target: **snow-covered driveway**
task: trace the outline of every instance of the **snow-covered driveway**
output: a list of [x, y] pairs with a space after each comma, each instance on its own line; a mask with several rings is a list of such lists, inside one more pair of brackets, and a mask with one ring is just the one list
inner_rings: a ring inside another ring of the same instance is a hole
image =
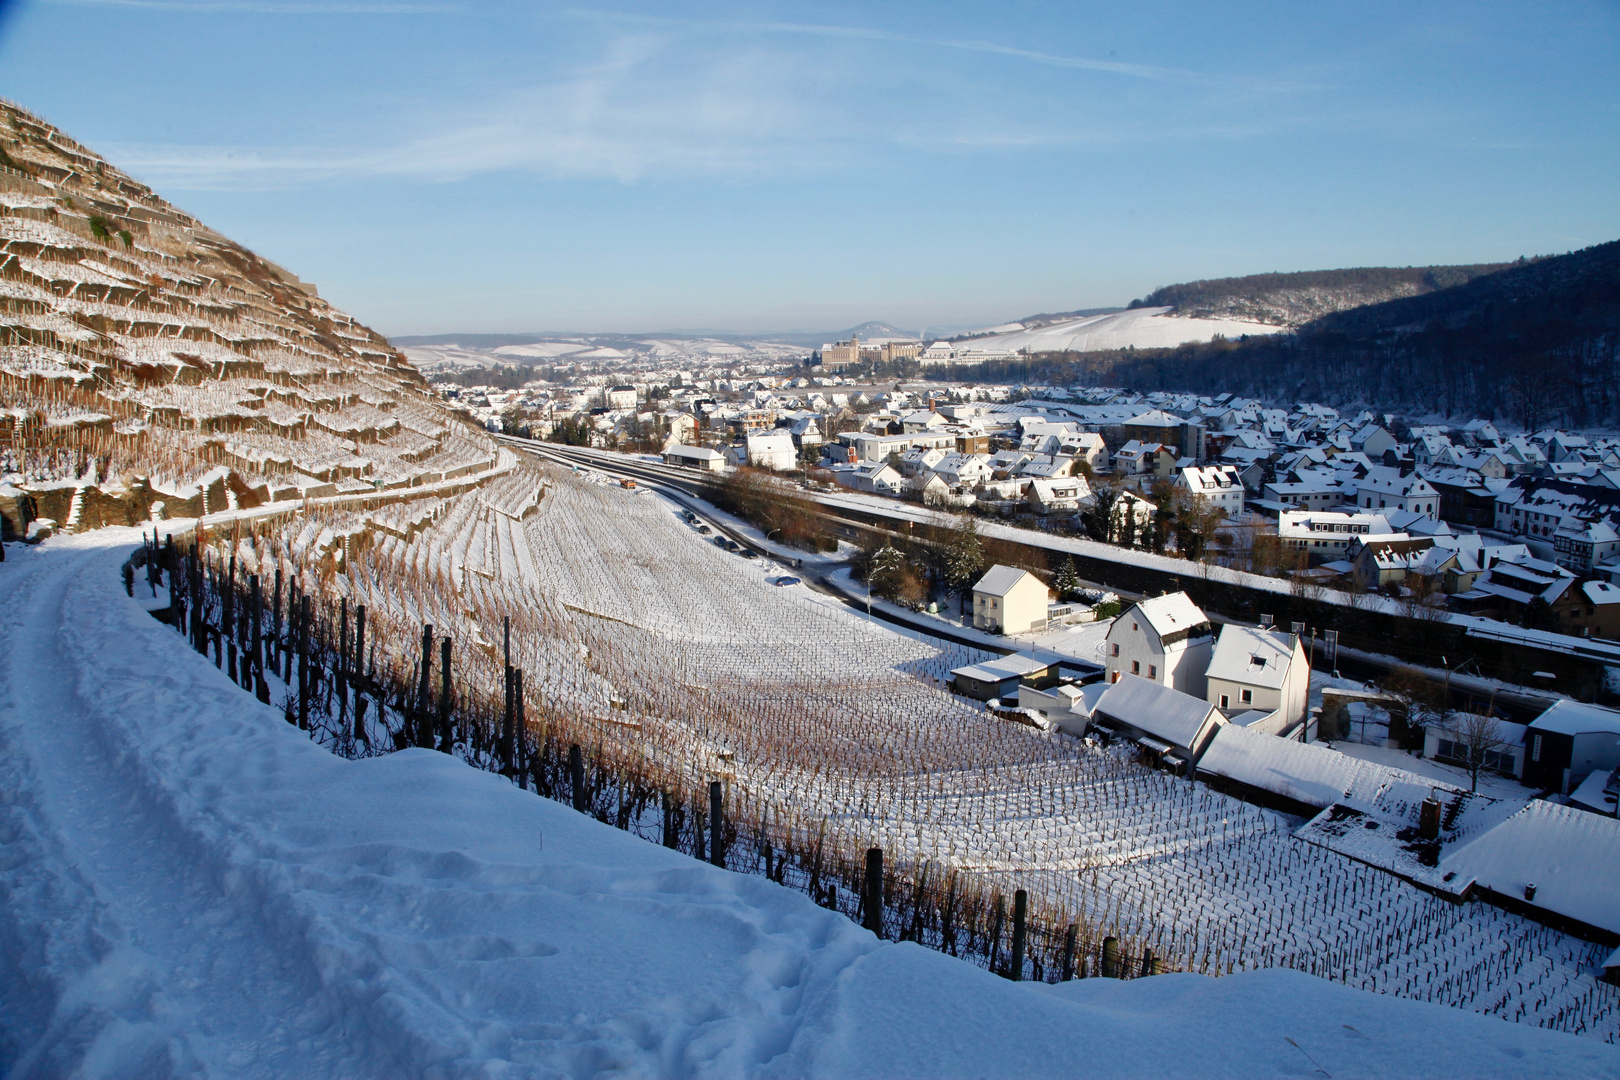
[[324, 1077], [1181, 1075], [1486, 1076], [1620, 1076], [1620, 1050], [1461, 1012], [1365, 994], [1285, 971], [1222, 979], [1172, 975], [1125, 984], [1095, 979], [1056, 988], [1012, 984], [916, 946], [882, 944], [846, 920], [762, 879], [723, 872], [637, 840], [428, 750], [348, 763], [328, 754], [239, 689], [123, 594], [116, 569], [138, 537], [134, 530], [108, 530], [9, 552], [0, 569], [0, 1077]]

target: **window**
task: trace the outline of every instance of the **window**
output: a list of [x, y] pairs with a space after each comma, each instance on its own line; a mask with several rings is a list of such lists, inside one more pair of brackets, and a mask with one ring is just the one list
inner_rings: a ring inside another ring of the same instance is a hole
[[1132, 674], [1140, 674], [1140, 661], [1132, 661]]
[[1229, 708], [1229, 696], [1224, 694], [1220, 695], [1220, 706], [1223, 710]]
[[1245, 704], [1251, 704], [1253, 700], [1253, 693], [1251, 689], [1243, 689], [1241, 692], [1241, 701]]
[[1139, 631], [1139, 627], [1137, 623], [1133, 621], [1132, 628], [1133, 632]]
[[1542, 735], [1538, 733], [1534, 735], [1532, 743], [1531, 760], [1535, 762], [1539, 762], [1541, 757], [1542, 739]]
[[1156, 679], [1157, 675], [1156, 669], [1156, 665], [1149, 664], [1148, 679]]
[[1117, 658], [1120, 654], [1120, 647], [1118, 643], [1114, 643], [1112, 646], [1112, 655]]

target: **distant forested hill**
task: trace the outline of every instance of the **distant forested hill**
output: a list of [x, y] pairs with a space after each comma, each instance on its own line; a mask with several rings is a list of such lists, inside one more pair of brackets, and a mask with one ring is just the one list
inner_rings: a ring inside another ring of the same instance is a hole
[[1419, 415], [1482, 416], [1507, 419], [1533, 429], [1555, 424], [1580, 427], [1620, 426], [1620, 240], [1571, 253], [1512, 265], [1444, 288], [1324, 315], [1290, 333], [1153, 350], [1084, 354], [1050, 354], [974, 368], [950, 368], [953, 378], [1083, 383], [1210, 393], [1231, 392], [1278, 402], [1317, 401], [1338, 406], [1362, 404]]
[[1172, 307], [1179, 316], [1232, 319], [1296, 327], [1328, 314], [1451, 288], [1513, 264], [1392, 268], [1381, 267], [1264, 274], [1208, 280], [1165, 286], [1132, 303], [1131, 307]]
[[1275, 399], [1315, 400], [1339, 404], [1364, 403], [1425, 413], [1506, 417], [1533, 428], [1555, 423], [1579, 426], [1620, 425], [1620, 240], [1571, 253], [1510, 266], [1451, 287], [1330, 314], [1303, 325], [1295, 334], [1113, 357], [1089, 366], [1106, 372], [1108, 379], [1138, 388], [1175, 388], [1212, 392], [1229, 391]]

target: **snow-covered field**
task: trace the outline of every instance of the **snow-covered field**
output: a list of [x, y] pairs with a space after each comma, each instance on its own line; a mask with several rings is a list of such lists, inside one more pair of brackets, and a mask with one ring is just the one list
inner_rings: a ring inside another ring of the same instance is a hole
[[[1050, 924], [1080, 923], [1085, 942], [1116, 933], [1134, 956], [1148, 946], [1171, 967], [1213, 973], [1282, 965], [1321, 973], [1349, 984], [1613, 1039], [1618, 991], [1595, 980], [1599, 947], [1481, 904], [1456, 906], [1292, 835], [1298, 822], [1143, 768], [1125, 757], [998, 720], [941, 688], [948, 670], [983, 654], [888, 631], [797, 589], [774, 588], [772, 566], [731, 556], [700, 537], [660, 498], [552, 472], [536, 505], [540, 473], [527, 467], [487, 486], [478, 497], [412, 504], [429, 524], [417, 531], [400, 527], [325, 588], [368, 604], [385, 637], [411, 646], [425, 621], [459, 641], [494, 643], [504, 614], [513, 618], [515, 658], [536, 701], [591, 726], [622, 755], [653, 762], [695, 786], [717, 775], [771, 819], [827, 829], [848, 852], [876, 842], [902, 867], [952, 866], [1006, 892], [1023, 886]], [[266, 553], [242, 547], [249, 567]]]
[[227, 1077], [882, 1076], [1096, 1076], [1587, 1077], [1620, 1075], [1620, 1051], [1600, 1043], [1335, 985], [1292, 971], [1213, 978], [1172, 974], [1128, 983], [1014, 984], [915, 945], [881, 943], [849, 921], [759, 877], [731, 874], [626, 835], [438, 753], [416, 749], [352, 762], [332, 756], [245, 693], [123, 594], [116, 569], [138, 537], [133, 530], [108, 530], [9, 550], [0, 581], [8, 606], [0, 642], [0, 1067], [8, 1077]]
[[1018, 352], [1101, 351], [1126, 348], [1159, 348], [1172, 347], [1188, 342], [1207, 342], [1217, 335], [1234, 338], [1244, 335], [1273, 334], [1283, 330], [1281, 326], [1240, 321], [1180, 317], [1166, 314], [1170, 308], [1140, 308], [1115, 313], [1062, 321], [1034, 329], [1020, 329], [959, 342], [956, 349]]

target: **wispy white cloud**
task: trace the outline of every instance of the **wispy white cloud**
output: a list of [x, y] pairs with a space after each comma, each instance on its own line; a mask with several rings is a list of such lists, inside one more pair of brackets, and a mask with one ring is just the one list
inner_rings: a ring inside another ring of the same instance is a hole
[[1017, 47], [986, 40], [939, 38], [866, 27], [772, 21], [757, 22], [698, 20], [610, 11], [576, 9], [570, 13], [582, 18], [633, 24], [678, 26], [690, 29], [805, 36], [893, 43], [1006, 57], [1046, 66], [1118, 75], [1129, 78], [1184, 84], [1279, 92], [1293, 92], [1317, 87], [1299, 82], [1259, 78], [1253, 75], [1198, 71], [1157, 65], [1065, 55]]
[[[889, 93], [896, 70], [844, 49], [795, 46], [772, 31], [836, 38], [897, 35], [794, 24], [748, 24], [748, 42], [705, 31], [696, 35], [668, 19], [609, 20], [610, 33], [572, 51], [572, 60], [553, 60], [545, 77], [491, 73], [472, 87], [440, 88], [357, 132], [353, 141], [297, 146], [124, 145], [106, 147], [110, 157], [142, 179], [169, 190], [278, 188], [351, 179], [398, 177], [434, 182], [509, 170], [554, 179], [604, 177], [626, 182], [686, 175], [745, 179], [770, 174], [846, 171], [871, 161], [871, 154], [987, 154], [1199, 138], [1195, 120], [1171, 125], [1101, 114], [1084, 100], [1013, 93], [982, 94], [982, 80], [970, 73], [935, 77], [925, 99]], [[1175, 82], [1183, 72], [1106, 62], [1108, 71]], [[1202, 137], [1233, 138], [1233, 118], [1224, 112]]]
[[451, 13], [460, 9], [458, 5], [448, 4], [372, 2], [345, 2], [341, 0], [232, 0], [45, 0], [53, 5], [111, 7], [197, 14], [218, 14], [325, 15], [386, 15]]
[[433, 181], [514, 169], [550, 178], [607, 177], [626, 182], [663, 175], [744, 176], [810, 165], [830, 148], [849, 141], [848, 125], [803, 90], [815, 81], [809, 72], [792, 73], [780, 57], [746, 52], [699, 57], [668, 57], [665, 42], [649, 35], [619, 35], [591, 64], [520, 86], [499, 85], [473, 100], [418, 105], [385, 122], [399, 137], [379, 140], [372, 131], [367, 144], [289, 147], [129, 144], [106, 147], [109, 158], [144, 180], [165, 188], [194, 190], [285, 187], [348, 178], [409, 177]]

